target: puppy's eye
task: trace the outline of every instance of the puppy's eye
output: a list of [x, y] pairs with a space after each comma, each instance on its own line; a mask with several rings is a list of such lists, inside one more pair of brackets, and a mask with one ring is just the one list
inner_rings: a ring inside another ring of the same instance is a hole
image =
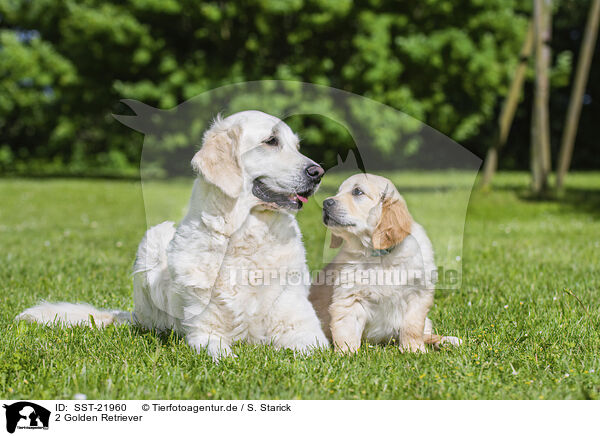
[[278, 146], [278, 138], [274, 136], [273, 136], [271, 137], [269, 137], [266, 141], [265, 139], [264, 143], [270, 146]]
[[355, 196], [360, 196], [364, 194], [364, 193], [360, 188], [356, 187], [355, 187], [352, 192], [352, 195]]

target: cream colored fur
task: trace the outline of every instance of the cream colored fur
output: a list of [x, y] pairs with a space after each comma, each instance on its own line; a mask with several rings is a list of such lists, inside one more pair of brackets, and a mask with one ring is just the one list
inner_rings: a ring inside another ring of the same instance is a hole
[[[343, 352], [354, 352], [359, 349], [362, 339], [374, 343], [383, 343], [396, 340], [401, 351], [426, 352], [425, 342], [438, 346], [445, 343], [459, 345], [461, 340], [450, 336], [442, 337], [433, 334], [431, 321], [426, 318], [434, 297], [433, 273], [436, 269], [432, 245], [423, 227], [413, 220], [408, 210], [406, 203], [391, 181], [379, 176], [368, 174], [357, 174], [344, 181], [336, 195], [324, 202], [324, 221], [332, 231], [332, 247], [342, 246], [334, 260], [325, 268], [322, 277], [335, 277], [335, 280], [312, 285], [310, 299], [318, 314], [326, 334], [333, 342], [336, 350]], [[391, 282], [394, 272], [406, 275], [406, 281]], [[367, 278], [359, 281], [359, 274]]]
[[[306, 185], [306, 167], [316, 164], [298, 152], [299, 142], [297, 137], [285, 123], [274, 117], [258, 111], [246, 111], [222, 119], [218, 118], [205, 135], [202, 147], [193, 158], [192, 166], [198, 173], [191, 196], [188, 213], [180, 223], [165, 222], [149, 229], [139, 246], [134, 267], [134, 310], [132, 315], [118, 311], [103, 311], [88, 305], [44, 302], [23, 312], [16, 319], [48, 323], [89, 324], [91, 315], [98, 326], [130, 320], [146, 328], [178, 331], [196, 351], [206, 350], [215, 360], [231, 354], [231, 345], [238, 340], [307, 352], [328, 345], [315, 312], [308, 299], [308, 285], [302, 283], [293, 285], [274, 280], [269, 284], [254, 285], [231, 278], [242, 271], [285, 267], [308, 275], [304, 248], [294, 213], [253, 196], [253, 180], [262, 179], [273, 190], [289, 193], [302, 192]], [[273, 136], [278, 138], [277, 146], [265, 144]]]

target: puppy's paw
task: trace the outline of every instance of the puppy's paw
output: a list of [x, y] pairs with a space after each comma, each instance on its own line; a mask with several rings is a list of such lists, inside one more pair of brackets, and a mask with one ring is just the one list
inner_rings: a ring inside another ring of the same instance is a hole
[[440, 342], [441, 345], [445, 345], [448, 344], [457, 347], [461, 345], [463, 341], [460, 338], [452, 336], [443, 336]]
[[401, 344], [400, 344], [399, 348], [402, 353], [408, 352], [417, 353], [428, 353], [429, 350], [426, 348], [424, 342], [414, 341], [409, 341], [409, 342]]

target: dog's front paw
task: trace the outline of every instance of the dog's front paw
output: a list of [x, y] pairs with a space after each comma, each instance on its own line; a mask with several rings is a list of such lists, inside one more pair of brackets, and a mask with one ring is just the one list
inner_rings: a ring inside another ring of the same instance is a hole
[[324, 335], [321, 333], [314, 336], [309, 336], [302, 338], [297, 338], [293, 341], [286, 343], [279, 344], [279, 348], [285, 348], [293, 350], [297, 354], [304, 356], [308, 356], [316, 351], [325, 349], [329, 348], [330, 344]]
[[354, 354], [358, 352], [359, 348], [358, 346], [335, 346], [335, 351], [337, 354], [346, 355]]
[[352, 340], [339, 340], [341, 339], [334, 340], [334, 348], [336, 353], [341, 354], [352, 354], [357, 353], [360, 348], [361, 344], [359, 338]]
[[228, 344], [221, 341], [209, 340], [211, 341], [201, 340], [192, 340], [188, 339], [188, 344], [198, 353], [207, 352], [212, 359], [214, 363], [219, 363], [222, 359], [230, 357], [235, 358], [237, 357], [233, 352]]
[[212, 347], [209, 345], [206, 349], [207, 352], [211, 357], [214, 363], [216, 364], [220, 363], [223, 359], [231, 358], [234, 359], [238, 357], [231, 349], [228, 345], [221, 345], [217, 347]]
[[399, 348], [402, 353], [407, 352], [411, 352], [416, 353], [414, 352], [426, 353], [429, 351], [425, 346], [424, 342], [422, 341], [408, 341], [405, 343], [400, 343]]

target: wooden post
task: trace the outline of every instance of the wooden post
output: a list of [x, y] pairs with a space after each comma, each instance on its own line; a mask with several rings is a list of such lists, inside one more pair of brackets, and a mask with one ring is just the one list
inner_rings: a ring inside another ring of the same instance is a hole
[[589, 13], [584, 36], [581, 47], [574, 83], [572, 90], [561, 143], [561, 147], [557, 167], [557, 173], [556, 188], [558, 192], [562, 191], [564, 184], [564, 180], [570, 165], [581, 110], [582, 106], [582, 102], [588, 77], [598, 32], [598, 27], [600, 19], [600, 0], [593, 0]]
[[533, 111], [531, 154], [532, 184], [532, 190], [534, 194], [539, 194], [546, 190], [551, 166], [550, 144], [549, 111], [548, 107], [549, 97], [549, 76], [548, 72], [551, 58], [551, 53], [549, 44], [551, 37], [552, 4], [550, 0], [534, 0], [535, 45], [536, 51], [536, 75]]
[[497, 169], [498, 151], [505, 145], [519, 101], [521, 94], [527, 70], [528, 62], [532, 52], [534, 36], [534, 24], [530, 21], [524, 43], [519, 56], [519, 62], [512, 80], [510, 88], [502, 107], [498, 123], [498, 135], [495, 142], [488, 150], [484, 164], [483, 175], [481, 185], [483, 188], [488, 187]]

